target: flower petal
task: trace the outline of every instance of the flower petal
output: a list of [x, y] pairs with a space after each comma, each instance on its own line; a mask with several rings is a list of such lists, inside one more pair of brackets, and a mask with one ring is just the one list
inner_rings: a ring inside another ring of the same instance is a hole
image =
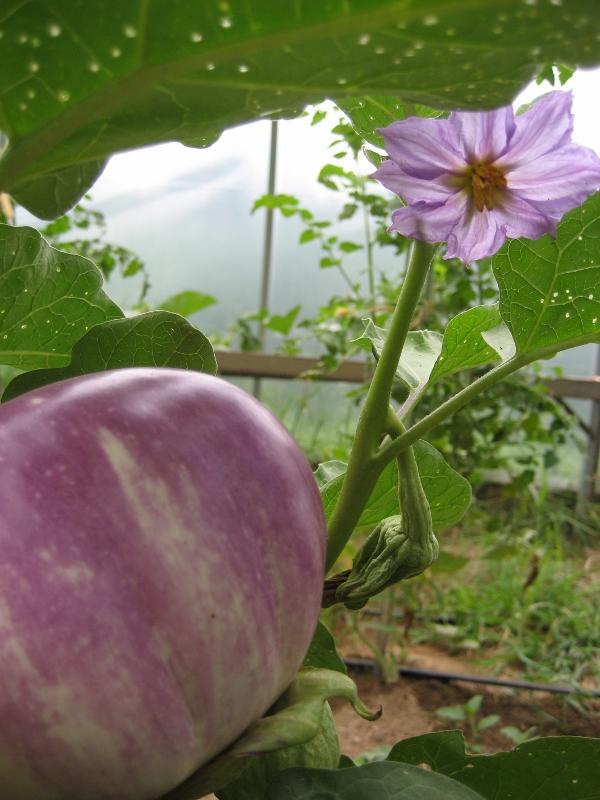
[[573, 117], [571, 112], [572, 92], [552, 91], [541, 97], [525, 112], [515, 118], [516, 128], [506, 151], [494, 165], [509, 169], [534, 160], [545, 154], [563, 147], [570, 142], [573, 124]]
[[516, 126], [512, 107], [508, 106], [496, 110], [484, 112], [453, 112], [449, 118], [450, 125], [454, 128], [457, 138], [460, 142], [467, 162], [472, 163], [478, 161], [494, 161], [504, 153], [511, 138], [515, 131]]
[[571, 144], [529, 163], [524, 164], [508, 172], [506, 176], [509, 189], [558, 222], [563, 214], [582, 203], [586, 198], [600, 187], [600, 159], [591, 149]]
[[501, 201], [492, 211], [497, 223], [504, 231], [508, 238], [518, 238], [537, 239], [546, 234], [556, 235], [556, 221], [528, 202], [512, 192], [506, 192]]
[[446, 259], [457, 257], [467, 264], [480, 259], [488, 257], [496, 253], [506, 239], [506, 232], [498, 223], [495, 213], [486, 208], [482, 211], [472, 210], [468, 213], [464, 214], [449, 234], [447, 249], [445, 256]]
[[453, 130], [446, 119], [429, 119], [413, 117], [390, 124], [377, 132], [384, 137], [386, 151], [403, 172], [418, 178], [429, 179], [437, 177], [444, 173], [462, 171], [465, 165]]
[[391, 159], [382, 163], [377, 171], [370, 176], [377, 179], [386, 187], [401, 197], [409, 204], [418, 202], [435, 203], [444, 203], [451, 194], [455, 193], [456, 189], [444, 185], [443, 180], [437, 179], [430, 180], [419, 178], [406, 174]]
[[430, 242], [437, 242], [446, 241], [451, 230], [466, 212], [468, 200], [466, 192], [457, 192], [448, 199], [446, 203], [440, 204], [433, 204], [419, 203], [396, 210], [392, 216], [392, 224], [390, 229], [420, 240]]

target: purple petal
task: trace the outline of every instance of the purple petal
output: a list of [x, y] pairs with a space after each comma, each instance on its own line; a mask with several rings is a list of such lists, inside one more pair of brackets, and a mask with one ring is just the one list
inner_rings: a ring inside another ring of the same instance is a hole
[[387, 188], [404, 199], [408, 203], [424, 202], [429, 203], [444, 203], [450, 195], [457, 190], [444, 185], [443, 179], [422, 179], [406, 174], [391, 159], [383, 162], [377, 171], [370, 176], [377, 179]]
[[519, 238], [536, 239], [546, 234], [556, 235], [556, 223], [553, 219], [517, 195], [509, 191], [504, 194], [500, 203], [491, 212], [495, 218], [497, 223], [505, 233], [508, 238]]
[[560, 220], [564, 213], [579, 205], [592, 193], [600, 187], [600, 159], [591, 149], [571, 144], [530, 163], [526, 163], [508, 172], [506, 176], [509, 189], [556, 221]]
[[446, 241], [450, 231], [467, 211], [468, 198], [466, 192], [457, 192], [448, 199], [446, 203], [433, 205], [424, 203], [419, 203], [396, 210], [392, 216], [392, 223], [390, 230], [398, 231], [404, 235], [428, 242], [439, 242]]
[[378, 131], [384, 138], [386, 151], [403, 172], [418, 178], [435, 178], [443, 173], [464, 171], [465, 164], [454, 132], [447, 119], [428, 119], [412, 117], [393, 123]]
[[504, 153], [511, 138], [515, 131], [516, 126], [512, 107], [508, 106], [496, 110], [484, 112], [455, 112], [451, 114], [449, 120], [450, 124], [455, 130], [457, 139], [461, 142], [466, 161], [470, 163], [478, 161], [494, 161]]
[[497, 252], [507, 238], [503, 227], [499, 226], [494, 212], [486, 208], [481, 212], [473, 209], [468, 213], [464, 214], [452, 230], [448, 238], [448, 243], [445, 258], [457, 257], [467, 264], [480, 259], [488, 257]]
[[494, 165], [509, 169], [534, 160], [547, 153], [561, 148], [570, 142], [573, 124], [573, 119], [571, 111], [572, 92], [552, 91], [540, 98], [524, 113], [515, 118], [516, 129], [508, 145], [508, 149]]

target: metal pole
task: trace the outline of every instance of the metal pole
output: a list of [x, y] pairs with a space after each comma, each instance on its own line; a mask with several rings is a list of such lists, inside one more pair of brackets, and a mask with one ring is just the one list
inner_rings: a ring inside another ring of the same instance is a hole
[[[266, 212], [263, 252], [262, 274], [259, 303], [259, 310], [268, 308], [272, 263], [274, 209], [267, 207]], [[272, 121], [271, 126], [268, 181], [267, 192], [271, 195], [275, 193], [278, 129], [278, 121]], [[253, 383], [253, 393], [256, 398], [260, 398], [261, 388], [261, 378], [255, 377]], [[262, 351], [265, 333], [264, 327], [260, 323], [259, 336]]]
[[[598, 477], [598, 465], [600, 458], [600, 400], [592, 400], [592, 411], [590, 425], [590, 433], [587, 451], [582, 471], [581, 485], [579, 506], [582, 511], [586, 503], [594, 499], [596, 491], [596, 484]], [[600, 345], [596, 345], [595, 374], [600, 377]]]

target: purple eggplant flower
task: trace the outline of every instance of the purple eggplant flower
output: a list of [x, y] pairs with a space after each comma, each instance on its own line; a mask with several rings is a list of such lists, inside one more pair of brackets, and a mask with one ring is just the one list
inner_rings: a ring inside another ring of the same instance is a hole
[[600, 187], [600, 158], [591, 150], [571, 142], [573, 120], [571, 110], [572, 97], [570, 92], [553, 91], [541, 97], [523, 114], [515, 116], [511, 106], [487, 112], [454, 112], [446, 119], [407, 118], [380, 129], [390, 160], [384, 161], [373, 176], [405, 201], [407, 205], [393, 212], [391, 230], [428, 242], [447, 242], [445, 258], [456, 257], [467, 263], [493, 255], [509, 237], [536, 239], [545, 234], [555, 235], [557, 224], [566, 212], [582, 203], [584, 199]]

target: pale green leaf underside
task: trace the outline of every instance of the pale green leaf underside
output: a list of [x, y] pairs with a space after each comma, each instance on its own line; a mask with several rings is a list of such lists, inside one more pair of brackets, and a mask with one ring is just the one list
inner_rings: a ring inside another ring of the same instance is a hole
[[50, 383], [93, 372], [130, 367], [166, 367], [188, 369], [215, 374], [217, 365], [211, 345], [205, 336], [179, 315], [164, 311], [154, 311], [131, 318], [115, 320], [96, 326], [74, 345], [71, 362], [65, 368], [31, 371], [18, 376], [9, 384], [2, 399], [6, 401], [20, 394]]
[[[420, 439], [413, 447], [424, 491], [430, 506], [434, 530], [441, 530], [457, 522], [465, 513], [471, 503], [471, 488], [469, 482], [450, 467], [441, 454], [432, 445]], [[395, 461], [387, 465], [378, 480], [374, 488], [356, 527], [363, 530], [372, 528], [387, 517], [397, 514], [399, 509], [398, 492], [398, 474]], [[343, 480], [342, 462], [336, 461], [321, 465], [324, 473], [329, 463], [335, 464], [332, 478], [320, 487], [326, 517], [330, 518], [339, 497]]]
[[[442, 337], [438, 332], [426, 331], [410, 331], [407, 336], [395, 374], [396, 382], [403, 387], [405, 394], [404, 399], [410, 395], [417, 392], [427, 383], [433, 366], [440, 353], [442, 345]], [[374, 350], [378, 359], [381, 354], [387, 334], [386, 330], [374, 324], [371, 319], [367, 319], [363, 334], [353, 342], [359, 346], [369, 351]]]
[[0, 363], [26, 370], [62, 366], [69, 364], [71, 348], [92, 326], [122, 316], [122, 312], [102, 291], [102, 276], [98, 268], [88, 259], [56, 250], [47, 243], [35, 229], [0, 225]]
[[546, 355], [600, 338], [600, 193], [591, 197], [579, 208], [569, 213], [559, 225], [556, 240], [546, 236], [536, 241], [518, 240], [509, 241], [493, 259], [493, 268], [500, 290], [500, 312], [513, 337], [520, 355], [541, 351], [541, 355]]
[[27, 182], [76, 164], [103, 159], [115, 152], [156, 142], [176, 140], [196, 146], [207, 146], [227, 127], [257, 119], [293, 116], [307, 103], [330, 98], [393, 95], [405, 101], [444, 109], [491, 107], [507, 103], [532, 76], [540, 63], [565, 62], [591, 65], [598, 62], [597, 38], [600, 29], [595, 0], [569, 0], [569, 4], [528, 4], [520, 0], [340, 0], [286, 3], [279, 0], [234, 0], [221, 4], [207, 0], [122, 0], [117, 3], [94, 0], [79, 4], [69, 0], [6, 0], [0, 12], [2, 67], [0, 74], [0, 126], [11, 142], [0, 164], [0, 187], [5, 190], [35, 191]]

